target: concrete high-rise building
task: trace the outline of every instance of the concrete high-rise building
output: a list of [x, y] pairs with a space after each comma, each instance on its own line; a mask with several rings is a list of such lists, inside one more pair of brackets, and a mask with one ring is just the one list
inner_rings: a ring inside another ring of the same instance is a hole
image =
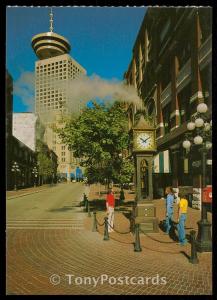
[[73, 159], [73, 154], [69, 151], [67, 145], [62, 143], [55, 132], [51, 128], [54, 123], [58, 127], [62, 126], [58, 122], [61, 117], [70, 113], [68, 106], [69, 98], [66, 87], [67, 87], [67, 81], [79, 78], [81, 76], [86, 74], [86, 70], [68, 54], [71, 49], [69, 41], [62, 36], [53, 32], [53, 14], [51, 9], [50, 18], [50, 31], [48, 32], [37, 34], [32, 39], [32, 47], [39, 60], [35, 62], [35, 111], [40, 117], [44, 123], [45, 127], [45, 141], [49, 147], [57, 154], [59, 163], [58, 170], [62, 175], [67, 176], [67, 179], [70, 180], [70, 173], [75, 173], [77, 160]]

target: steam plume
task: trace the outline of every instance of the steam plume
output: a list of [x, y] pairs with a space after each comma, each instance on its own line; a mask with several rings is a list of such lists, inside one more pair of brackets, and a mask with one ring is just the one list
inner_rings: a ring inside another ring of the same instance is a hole
[[[65, 103], [63, 103], [66, 107], [71, 113], [77, 114], [81, 108], [85, 106], [89, 100], [100, 99], [106, 102], [110, 102], [116, 100], [123, 102], [132, 103], [136, 104], [138, 108], [140, 108], [141, 102], [134, 87], [125, 85], [123, 82], [115, 79], [109, 80], [105, 80], [94, 74], [89, 77], [85, 76], [74, 79], [68, 79], [65, 81], [55, 80], [50, 77], [44, 78], [50, 82], [50, 86], [55, 90], [58, 90], [69, 100]], [[34, 105], [34, 73], [28, 72], [24, 72], [20, 77], [15, 83], [14, 90], [15, 94], [19, 96], [22, 100], [24, 104], [28, 105], [28, 109], [33, 109]], [[46, 112], [45, 116], [48, 119], [53, 119], [55, 112]]]
[[125, 85], [122, 81], [119, 81], [115, 79], [111, 80], [107, 80], [103, 79], [96, 75], [93, 75], [89, 77], [84, 76], [77, 79], [70, 79], [66, 81], [54, 81], [53, 84], [54, 88], [57, 88], [64, 92], [65, 91], [68, 101], [65, 106], [72, 112], [77, 113], [79, 108], [84, 107], [87, 103], [89, 101], [97, 98], [102, 100], [105, 102], [109, 102], [117, 100], [123, 102], [133, 103], [140, 107], [141, 100], [138, 96], [134, 87]]

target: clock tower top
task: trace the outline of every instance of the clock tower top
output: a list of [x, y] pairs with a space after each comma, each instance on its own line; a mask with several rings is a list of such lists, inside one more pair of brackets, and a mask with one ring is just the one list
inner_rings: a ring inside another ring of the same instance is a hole
[[144, 129], [150, 130], [154, 130], [155, 128], [146, 120], [145, 119], [143, 115], [143, 113], [140, 117], [140, 118], [133, 127], [132, 129], [135, 130], [146, 130]]

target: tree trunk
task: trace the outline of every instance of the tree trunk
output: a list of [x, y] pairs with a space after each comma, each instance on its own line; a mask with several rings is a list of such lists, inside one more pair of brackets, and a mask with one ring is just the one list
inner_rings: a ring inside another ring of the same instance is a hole
[[109, 183], [109, 178], [107, 178], [107, 188], [109, 191], [109, 187], [110, 181]]

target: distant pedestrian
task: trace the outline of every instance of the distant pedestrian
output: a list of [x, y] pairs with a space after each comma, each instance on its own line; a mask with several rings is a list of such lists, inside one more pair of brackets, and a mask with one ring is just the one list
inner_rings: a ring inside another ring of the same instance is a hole
[[123, 187], [121, 187], [120, 196], [119, 200], [119, 204], [123, 204], [123, 203], [125, 199], [125, 197]]
[[182, 194], [180, 194], [180, 200], [178, 204], [178, 223], [177, 227], [178, 231], [179, 244], [181, 245], [185, 245], [187, 242], [185, 234], [185, 222], [187, 217], [188, 201], [186, 195]]
[[173, 216], [174, 208], [173, 210], [174, 200], [174, 192], [172, 188], [173, 187], [166, 187], [165, 191], [166, 197], [166, 234], [169, 234], [171, 227], [173, 223]]
[[114, 221], [114, 214], [115, 200], [114, 193], [113, 195], [112, 189], [109, 189], [107, 194], [106, 201], [106, 205], [108, 217], [108, 223], [109, 223], [108, 227], [108, 231], [111, 232], [113, 231]]

